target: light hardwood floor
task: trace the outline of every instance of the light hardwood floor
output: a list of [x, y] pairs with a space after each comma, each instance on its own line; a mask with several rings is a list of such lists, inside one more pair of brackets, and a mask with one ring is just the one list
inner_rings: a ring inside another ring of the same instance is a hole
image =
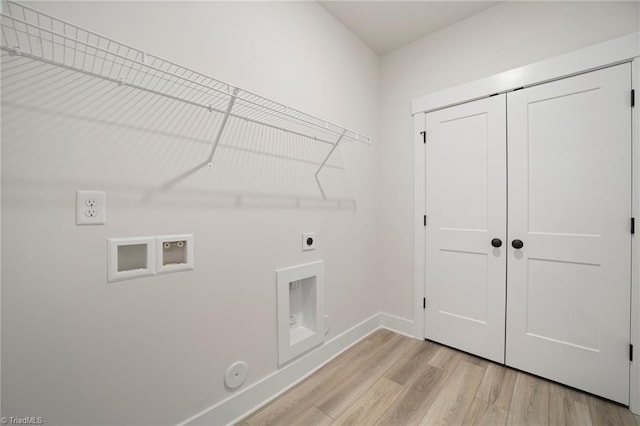
[[640, 426], [627, 408], [524, 373], [513, 370], [434, 343], [412, 339], [386, 330], [379, 330], [358, 343], [286, 393], [240, 422], [241, 426], [286, 425], [543, 425], [585, 425]]

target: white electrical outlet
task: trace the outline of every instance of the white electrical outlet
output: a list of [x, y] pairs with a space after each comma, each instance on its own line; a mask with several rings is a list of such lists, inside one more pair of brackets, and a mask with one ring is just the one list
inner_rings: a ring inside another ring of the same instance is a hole
[[82, 191], [78, 190], [76, 194], [76, 225], [101, 225], [106, 223], [106, 193], [101, 191]]

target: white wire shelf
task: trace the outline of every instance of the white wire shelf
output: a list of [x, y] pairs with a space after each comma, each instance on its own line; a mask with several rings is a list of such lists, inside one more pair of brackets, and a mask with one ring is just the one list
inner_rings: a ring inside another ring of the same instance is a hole
[[217, 147], [229, 118], [234, 118], [276, 129], [298, 137], [332, 145], [327, 156], [316, 171], [316, 177], [340, 143], [346, 140], [371, 144], [369, 137], [234, 86], [95, 33], [13, 1], [4, 2], [0, 22], [2, 37], [0, 48], [4, 53], [31, 59], [101, 79], [117, 85], [130, 87], [198, 107], [222, 116], [207, 162], [210, 168]]

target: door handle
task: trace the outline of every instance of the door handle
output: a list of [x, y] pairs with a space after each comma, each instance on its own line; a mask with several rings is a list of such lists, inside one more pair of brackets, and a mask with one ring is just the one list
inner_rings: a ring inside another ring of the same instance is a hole
[[501, 239], [497, 238], [495, 238], [491, 240], [491, 245], [496, 248], [498, 248], [502, 246], [502, 242]]
[[524, 244], [521, 239], [516, 239], [512, 241], [512, 247], [516, 249], [520, 249], [523, 248]]

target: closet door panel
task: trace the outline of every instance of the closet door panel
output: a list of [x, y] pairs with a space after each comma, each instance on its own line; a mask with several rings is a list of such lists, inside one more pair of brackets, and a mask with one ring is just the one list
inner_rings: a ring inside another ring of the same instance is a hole
[[[630, 248], [631, 182], [631, 112], [629, 99], [631, 76], [630, 64], [613, 67], [513, 92], [508, 95], [508, 229], [509, 235], [506, 364], [626, 404], [629, 397]], [[521, 249], [512, 248], [511, 242], [516, 239], [524, 242]]]
[[[426, 114], [427, 145], [426, 150], [426, 211], [428, 218], [426, 230], [426, 289], [425, 338], [504, 363], [505, 248], [506, 240], [506, 164], [505, 95], [490, 98]], [[501, 248], [493, 248], [490, 241], [498, 237], [503, 243]]]

